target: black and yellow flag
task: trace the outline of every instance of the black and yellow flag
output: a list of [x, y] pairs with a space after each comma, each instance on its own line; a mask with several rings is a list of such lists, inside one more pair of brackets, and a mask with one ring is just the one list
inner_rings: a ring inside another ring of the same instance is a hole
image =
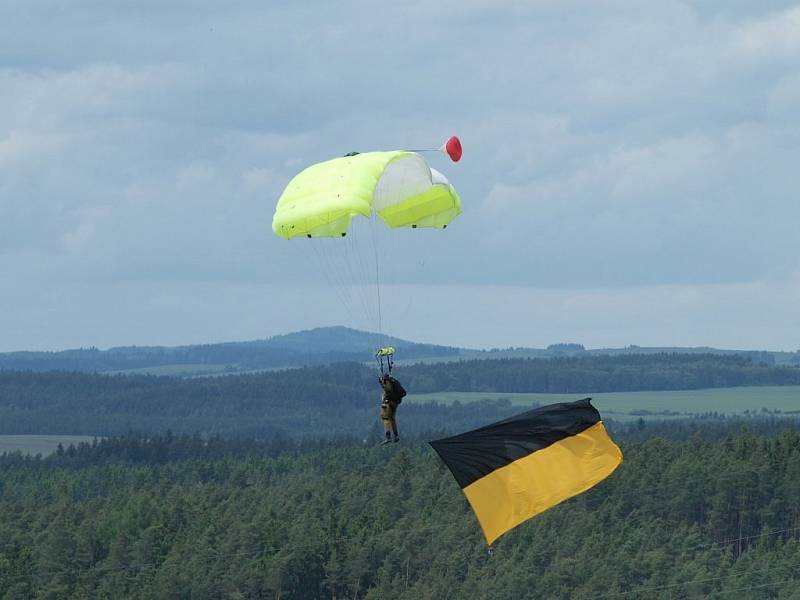
[[502, 421], [455, 436], [429, 442], [449, 468], [471, 505], [489, 545], [504, 533], [528, 519], [569, 498], [587, 490], [610, 475], [622, 461], [622, 452], [606, 432], [598, 412], [587, 398], [576, 402], [555, 404], [534, 409]]

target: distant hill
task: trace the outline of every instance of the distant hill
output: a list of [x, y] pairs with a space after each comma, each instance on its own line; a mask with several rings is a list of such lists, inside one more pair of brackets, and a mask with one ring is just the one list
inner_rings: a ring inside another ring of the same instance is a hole
[[316, 366], [344, 362], [369, 362], [376, 347], [390, 345], [396, 347], [398, 364], [421, 362], [431, 363], [475, 359], [576, 357], [599, 355], [654, 354], [671, 353], [737, 355], [744, 356], [757, 363], [800, 366], [800, 352], [775, 352], [751, 350], [723, 350], [705, 347], [685, 348], [629, 346], [625, 348], [587, 349], [578, 343], [556, 343], [542, 349], [521, 347], [504, 349], [478, 350], [431, 344], [424, 344], [389, 336], [338, 326], [301, 331], [260, 340], [170, 347], [156, 346], [126, 346], [107, 349], [87, 348], [48, 352], [18, 352], [0, 353], [0, 370], [48, 371], [53, 370], [100, 373], [155, 374], [185, 377], [250, 372], [307, 366]]
[[262, 340], [171, 347], [155, 346], [134, 346], [116, 347], [105, 350], [90, 348], [48, 352], [20, 352], [0, 353], [0, 370], [48, 371], [53, 370], [106, 373], [147, 373], [183, 376], [235, 373], [294, 367], [322, 365], [340, 362], [363, 362], [370, 359], [378, 345], [394, 345], [405, 359], [418, 360], [437, 357], [459, 356], [459, 348], [418, 343], [343, 327], [324, 327], [274, 337]]
[[345, 353], [371, 356], [378, 347], [393, 346], [407, 356], [454, 355], [459, 353], [460, 349], [453, 347], [417, 343], [395, 337], [366, 332], [341, 326], [318, 328], [271, 337], [265, 343], [272, 347], [299, 353]]

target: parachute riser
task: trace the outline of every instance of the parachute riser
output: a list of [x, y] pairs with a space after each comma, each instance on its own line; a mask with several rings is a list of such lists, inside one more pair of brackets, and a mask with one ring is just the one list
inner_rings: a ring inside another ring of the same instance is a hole
[[394, 348], [390, 347], [388, 348], [381, 348], [375, 353], [375, 357], [379, 364], [381, 375], [387, 374], [390, 375], [393, 367], [393, 362]]
[[384, 356], [376, 357], [379, 363], [381, 375], [387, 374], [391, 375], [392, 370], [393, 366], [393, 362], [390, 356], [386, 357], [386, 361], [384, 363], [384, 358]]

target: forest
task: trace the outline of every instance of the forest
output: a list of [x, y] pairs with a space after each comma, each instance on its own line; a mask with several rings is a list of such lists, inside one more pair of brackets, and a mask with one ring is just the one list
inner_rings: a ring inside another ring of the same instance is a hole
[[[492, 422], [524, 409], [503, 399], [444, 405], [404, 403], [400, 415], [402, 442], [379, 448], [376, 371], [356, 362], [328, 366], [206, 378], [105, 375], [69, 372], [0, 371], [0, 434], [41, 432], [96, 435], [95, 441], [64, 448], [47, 457], [11, 453], [0, 456], [0, 599], [125, 598], [423, 599], [458, 598], [800, 598], [800, 416], [757, 413], [728, 417], [709, 413], [693, 419], [605, 421], [626, 457], [619, 469], [601, 484], [515, 528], [489, 549], [463, 493], [427, 441]], [[657, 354], [469, 361], [401, 367], [397, 374], [409, 389], [424, 391], [498, 391], [669, 390], [676, 386], [797, 385], [800, 370], [761, 363], [742, 356]]]
[[[42, 434], [117, 435], [132, 432], [167, 432], [252, 436], [329, 436], [339, 434], [366, 435], [375, 424], [379, 391], [374, 369], [358, 363], [339, 363], [332, 365], [260, 373], [186, 379], [138, 375], [111, 375], [65, 372], [0, 371], [0, 434]], [[705, 354], [652, 354], [531, 359], [476, 360], [397, 367], [396, 374], [410, 394], [444, 391], [471, 392], [539, 392], [584, 394], [611, 391], [667, 390], [759, 385], [800, 385], [800, 368], [763, 364], [746, 357]], [[436, 427], [460, 430], [509, 415], [515, 408], [506, 402], [483, 402], [472, 411], [432, 404], [403, 406], [403, 426], [412, 433]]]
[[700, 421], [688, 439], [681, 424], [664, 422], [642, 439], [642, 425], [615, 433], [626, 461], [607, 481], [508, 532], [489, 552], [475, 519], [453, 478], [422, 438], [378, 449], [353, 439], [253, 441], [173, 435], [113, 438], [62, 450], [45, 459], [12, 454], [0, 458], [0, 598], [313, 598], [410, 599], [473, 598], [800, 598], [800, 435], [796, 421], [765, 420], [757, 434], [734, 422], [707, 437]]

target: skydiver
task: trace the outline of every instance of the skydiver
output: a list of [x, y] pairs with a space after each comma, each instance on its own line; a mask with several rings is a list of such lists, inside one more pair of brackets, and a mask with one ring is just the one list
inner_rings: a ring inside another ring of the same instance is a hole
[[399, 436], [395, 416], [398, 405], [402, 402], [402, 398], [406, 395], [406, 391], [397, 380], [387, 373], [383, 373], [378, 379], [382, 389], [382, 395], [380, 409], [380, 415], [383, 425], [385, 433], [385, 439], [381, 442], [384, 444], [395, 442], [399, 442]]

